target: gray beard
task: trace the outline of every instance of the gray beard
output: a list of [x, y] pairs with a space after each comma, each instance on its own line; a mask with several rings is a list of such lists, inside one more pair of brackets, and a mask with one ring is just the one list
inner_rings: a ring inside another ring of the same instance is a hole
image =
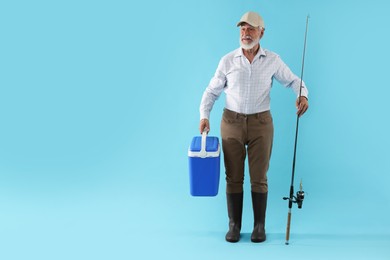
[[246, 44], [241, 41], [241, 37], [240, 36], [239, 41], [241, 48], [243, 48], [245, 50], [249, 50], [256, 46], [259, 43], [256, 41], [252, 41], [252, 43], [250, 44]]

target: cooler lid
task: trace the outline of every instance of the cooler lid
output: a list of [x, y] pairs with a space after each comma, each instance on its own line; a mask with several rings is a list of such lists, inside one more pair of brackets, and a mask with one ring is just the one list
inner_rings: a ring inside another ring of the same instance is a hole
[[206, 135], [204, 135], [205, 141], [205, 148], [206, 149], [202, 150], [202, 137], [198, 136], [193, 138], [190, 146], [188, 150], [188, 156], [191, 157], [198, 157], [202, 158], [211, 157], [219, 157], [220, 151], [219, 141], [217, 137], [206, 137]]
[[[217, 137], [206, 136], [206, 152], [213, 152], [218, 151], [219, 147], [219, 141]], [[201, 136], [197, 136], [193, 138], [190, 147], [190, 151], [195, 152], [199, 152], [201, 149], [201, 144], [202, 138]]]

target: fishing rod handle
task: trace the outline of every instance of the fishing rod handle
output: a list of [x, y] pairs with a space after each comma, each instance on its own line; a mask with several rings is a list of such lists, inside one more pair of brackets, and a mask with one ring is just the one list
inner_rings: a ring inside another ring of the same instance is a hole
[[291, 209], [289, 209], [287, 223], [286, 236], [286, 240], [285, 244], [288, 245], [289, 245], [290, 232], [291, 220]]

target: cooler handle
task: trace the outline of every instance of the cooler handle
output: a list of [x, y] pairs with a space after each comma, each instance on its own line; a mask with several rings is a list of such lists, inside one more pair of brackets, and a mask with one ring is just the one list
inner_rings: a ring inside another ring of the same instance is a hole
[[202, 135], [201, 144], [201, 149], [199, 155], [202, 159], [203, 158], [207, 157], [206, 147], [207, 131], [203, 131]]

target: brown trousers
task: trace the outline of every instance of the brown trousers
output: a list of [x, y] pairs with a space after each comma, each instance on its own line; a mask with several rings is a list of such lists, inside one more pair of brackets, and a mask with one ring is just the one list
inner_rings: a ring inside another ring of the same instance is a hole
[[246, 154], [248, 154], [248, 160], [251, 188], [252, 191], [262, 193], [268, 192], [267, 172], [269, 167], [269, 163], [271, 155], [274, 131], [272, 117], [270, 111], [247, 115], [234, 112], [227, 109], [224, 109], [221, 125], [222, 147], [223, 148], [227, 187], [226, 188], [226, 193], [238, 193], [243, 192], [244, 174]]

